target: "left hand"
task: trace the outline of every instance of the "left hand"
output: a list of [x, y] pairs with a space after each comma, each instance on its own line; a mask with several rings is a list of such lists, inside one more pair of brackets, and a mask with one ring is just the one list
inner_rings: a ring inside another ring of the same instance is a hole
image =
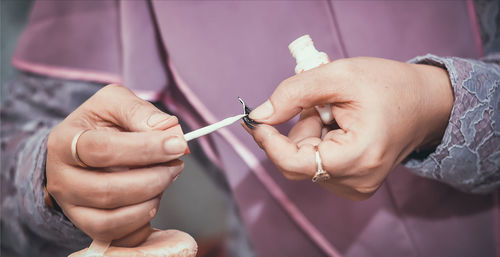
[[[71, 222], [77, 227], [95, 240], [108, 242], [113, 240], [113, 245], [132, 246], [144, 241], [151, 232], [149, 223], [157, 213], [161, 195], [183, 168], [183, 164], [178, 158], [186, 154], [187, 146], [177, 118], [162, 112], [151, 104], [139, 98], [128, 89], [119, 85], [109, 85], [102, 88], [74, 111], [52, 130], [48, 138], [46, 168], [47, 190], [53, 197]], [[83, 131], [76, 143], [73, 150], [73, 143], [76, 134]], [[74, 149], [81, 163], [71, 154]]]
[[[332, 178], [319, 184], [345, 198], [359, 200], [368, 198], [378, 189], [390, 171], [415, 149], [435, 146], [440, 142], [447, 124], [453, 104], [453, 92], [446, 70], [433, 66], [405, 63], [377, 58], [359, 57], [361, 58], [342, 59], [292, 77], [282, 82], [269, 99], [250, 114], [250, 118], [262, 123], [252, 130], [248, 130], [270, 159], [289, 180], [311, 179], [316, 171], [315, 152], [317, 148], [322, 160], [323, 167]], [[330, 103], [334, 119], [334, 126], [324, 126], [313, 106]], [[300, 113], [300, 120], [293, 126], [287, 138], [270, 125], [282, 123]]]

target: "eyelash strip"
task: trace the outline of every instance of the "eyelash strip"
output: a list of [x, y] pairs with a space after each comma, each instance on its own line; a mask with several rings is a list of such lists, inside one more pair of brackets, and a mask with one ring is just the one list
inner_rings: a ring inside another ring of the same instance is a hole
[[243, 106], [243, 108], [245, 116], [242, 118], [245, 124], [248, 128], [253, 129], [258, 125], [261, 123], [255, 121], [248, 117], [249, 113], [253, 110], [252, 109], [248, 107], [245, 103], [242, 98], [238, 97], [238, 99], [241, 103]]

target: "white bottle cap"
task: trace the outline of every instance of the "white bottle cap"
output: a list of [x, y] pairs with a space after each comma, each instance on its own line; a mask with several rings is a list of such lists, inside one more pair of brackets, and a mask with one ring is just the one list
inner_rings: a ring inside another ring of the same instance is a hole
[[290, 43], [288, 47], [292, 55], [296, 59], [297, 65], [294, 72], [298, 73], [315, 68], [321, 65], [329, 62], [328, 56], [324, 53], [319, 51], [314, 47], [314, 43], [309, 35], [304, 35]]

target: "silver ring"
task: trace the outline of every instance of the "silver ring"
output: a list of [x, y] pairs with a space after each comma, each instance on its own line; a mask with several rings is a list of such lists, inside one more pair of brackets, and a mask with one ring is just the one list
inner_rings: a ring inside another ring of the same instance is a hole
[[88, 129], [86, 129], [78, 132], [74, 137], [72, 141], [71, 148], [71, 153], [74, 161], [80, 166], [84, 168], [85, 168], [89, 167], [83, 162], [81, 160], [79, 157], [77, 150], [77, 144], [80, 137], [84, 132], [88, 131]]
[[315, 158], [317, 166], [317, 170], [313, 178], [312, 177], [312, 182], [316, 183], [318, 182], [322, 182], [330, 179], [331, 176], [323, 169], [321, 158], [317, 149], [315, 153]]

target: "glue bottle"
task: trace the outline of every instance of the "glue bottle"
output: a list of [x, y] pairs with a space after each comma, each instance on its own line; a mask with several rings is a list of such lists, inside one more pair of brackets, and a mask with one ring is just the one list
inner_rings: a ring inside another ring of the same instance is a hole
[[[291, 42], [288, 47], [292, 55], [296, 60], [297, 64], [295, 68], [295, 73], [298, 74], [303, 72], [317, 67], [321, 65], [329, 63], [330, 61], [326, 53], [320, 52], [314, 47], [314, 43], [309, 35], [304, 35]], [[329, 124], [333, 119], [333, 113], [332, 115], [330, 104], [323, 104], [315, 106], [315, 108], [319, 114], [321, 119], [324, 124]]]

